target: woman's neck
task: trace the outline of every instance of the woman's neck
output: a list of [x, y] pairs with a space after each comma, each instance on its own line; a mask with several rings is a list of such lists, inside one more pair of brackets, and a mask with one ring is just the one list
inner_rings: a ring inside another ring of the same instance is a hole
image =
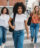
[[36, 15], [38, 15], [38, 12], [36, 12]]

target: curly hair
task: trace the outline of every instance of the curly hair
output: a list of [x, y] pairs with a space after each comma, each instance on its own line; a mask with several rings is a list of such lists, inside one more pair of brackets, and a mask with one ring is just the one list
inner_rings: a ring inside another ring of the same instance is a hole
[[13, 13], [18, 13], [18, 7], [22, 7], [22, 12], [23, 14], [26, 10], [26, 9], [25, 5], [21, 2], [17, 2], [14, 6], [13, 9]]
[[6, 14], [9, 14], [9, 12], [8, 8], [4, 7], [1, 9], [1, 14], [3, 14], [3, 10], [6, 9], [7, 10]]

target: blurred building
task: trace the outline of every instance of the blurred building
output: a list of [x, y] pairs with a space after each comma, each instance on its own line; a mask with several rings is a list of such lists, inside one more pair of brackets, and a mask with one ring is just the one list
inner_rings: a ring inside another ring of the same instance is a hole
[[7, 5], [12, 6], [17, 2], [23, 2], [25, 5], [26, 0], [0, 0], [0, 6], [9, 6]]
[[25, 0], [9, 0], [9, 5], [12, 6], [17, 2], [23, 2], [25, 5]]
[[36, 5], [40, 6], [40, 0], [35, 0], [35, 2], [33, 2], [33, 6], [37, 6]]
[[7, 6], [7, 0], [0, 0], [0, 6]]
[[40, 5], [40, 0], [39, 1], [39, 7]]

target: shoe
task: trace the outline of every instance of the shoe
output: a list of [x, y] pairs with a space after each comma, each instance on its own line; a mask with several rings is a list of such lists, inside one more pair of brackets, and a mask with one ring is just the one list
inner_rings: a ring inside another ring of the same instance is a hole
[[1, 45], [0, 48], [2, 48]]
[[5, 44], [2, 44], [2, 48], [5, 48]]
[[31, 42], [33, 42], [33, 38], [32, 37]]
[[34, 48], [36, 48], [36, 44], [34, 44]]

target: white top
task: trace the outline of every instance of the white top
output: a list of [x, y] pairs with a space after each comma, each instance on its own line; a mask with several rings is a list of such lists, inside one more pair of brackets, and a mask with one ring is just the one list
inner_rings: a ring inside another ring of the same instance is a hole
[[[16, 14], [15, 21], [15, 29], [13, 30], [24, 30], [25, 28], [24, 21], [27, 20], [27, 15], [23, 14]], [[11, 17], [12, 19], [13, 17], [13, 13]]]
[[1, 14], [0, 19], [0, 26], [2, 26], [8, 28], [9, 24], [8, 26], [9, 16], [10, 15], [5, 14]]

